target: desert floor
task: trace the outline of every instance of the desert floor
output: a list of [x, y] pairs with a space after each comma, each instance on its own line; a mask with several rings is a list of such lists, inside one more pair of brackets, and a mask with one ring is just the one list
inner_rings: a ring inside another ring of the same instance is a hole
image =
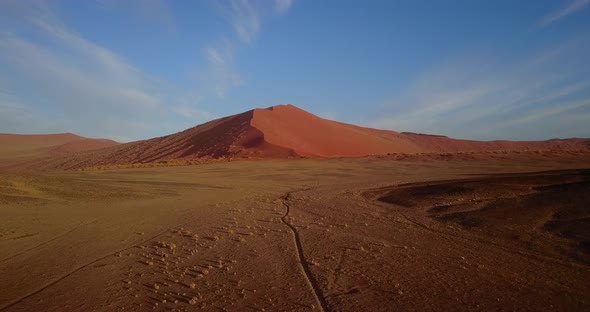
[[32, 174], [0, 172], [0, 311], [188, 311], [201, 309], [215, 311], [284, 311], [503, 310], [590, 310], [590, 171], [565, 169], [590, 168], [589, 157], [571, 157], [510, 160], [436, 161], [395, 161], [380, 159], [288, 160], [280, 161], [241, 161], [194, 166]]

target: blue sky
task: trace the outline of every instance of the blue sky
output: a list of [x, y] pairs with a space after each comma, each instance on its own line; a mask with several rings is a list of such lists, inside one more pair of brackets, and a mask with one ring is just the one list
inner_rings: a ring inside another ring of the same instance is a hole
[[177, 1], [149, 0], [44, 1], [0, 0], [0, 133], [46, 133], [71, 132], [86, 136], [128, 141], [170, 134], [212, 119], [259, 107], [291, 103], [325, 118], [377, 128], [448, 135], [452, 137], [483, 140], [504, 139], [526, 140], [590, 136], [590, 0], [480, 1], [476, 0], [338, 1], [295, 0]]

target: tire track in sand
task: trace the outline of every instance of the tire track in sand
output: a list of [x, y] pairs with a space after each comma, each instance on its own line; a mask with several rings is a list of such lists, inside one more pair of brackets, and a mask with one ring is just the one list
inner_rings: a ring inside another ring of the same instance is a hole
[[8, 309], [37, 294], [54, 285], [78, 272], [100, 261], [115, 255], [115, 254], [123, 252], [137, 247], [153, 240], [171, 230], [167, 228], [164, 230], [149, 238], [143, 240], [133, 245], [102, 256], [94, 260], [80, 266], [60, 277], [39, 288], [12, 301], [7, 303], [3, 306], [0, 307], [0, 312]]
[[312, 288], [314, 296], [321, 310], [325, 312], [330, 311], [330, 309], [326, 299], [317, 281], [312, 273], [307, 260], [305, 257], [299, 233], [293, 225], [287, 221], [291, 208], [288, 202], [292, 193], [310, 190], [307, 188], [286, 193], [285, 195], [280, 198], [282, 204], [285, 209], [285, 214], [281, 217], [281, 221], [291, 230], [293, 236], [296, 249], [299, 259], [299, 264], [310, 287]]
[[39, 244], [22, 251], [18, 252], [17, 253], [2, 259], [0, 259], [0, 263], [14, 258], [18, 256], [28, 252], [36, 249], [50, 243], [68, 235], [73, 232], [83, 227], [97, 222], [97, 220], [92, 220], [94, 221], [87, 222], [74, 227], [67, 231]]

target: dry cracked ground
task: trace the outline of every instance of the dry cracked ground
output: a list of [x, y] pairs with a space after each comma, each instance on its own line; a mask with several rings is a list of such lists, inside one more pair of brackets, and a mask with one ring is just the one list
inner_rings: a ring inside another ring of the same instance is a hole
[[590, 172], [571, 169], [590, 168], [590, 159], [579, 157], [541, 160], [429, 161], [406, 162], [374, 159], [348, 159], [277, 161], [246, 161], [185, 167], [32, 174], [0, 173], [0, 311], [292, 311], [495, 310], [590, 310], [590, 218]]

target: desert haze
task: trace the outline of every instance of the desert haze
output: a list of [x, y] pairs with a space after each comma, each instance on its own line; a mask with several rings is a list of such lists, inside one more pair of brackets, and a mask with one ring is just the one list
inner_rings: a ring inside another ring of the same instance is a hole
[[122, 144], [107, 140], [89, 139], [71, 134], [39, 135], [1, 135], [0, 208], [0, 274], [5, 286], [0, 294], [0, 311], [175, 311], [210, 310], [249, 311], [534, 310], [583, 310], [590, 307], [590, 236], [588, 219], [590, 196], [590, 141], [584, 138], [533, 142], [490, 141], [484, 142], [453, 139], [447, 137], [370, 129], [323, 119], [290, 105], [280, 105], [221, 118], [169, 136]]

